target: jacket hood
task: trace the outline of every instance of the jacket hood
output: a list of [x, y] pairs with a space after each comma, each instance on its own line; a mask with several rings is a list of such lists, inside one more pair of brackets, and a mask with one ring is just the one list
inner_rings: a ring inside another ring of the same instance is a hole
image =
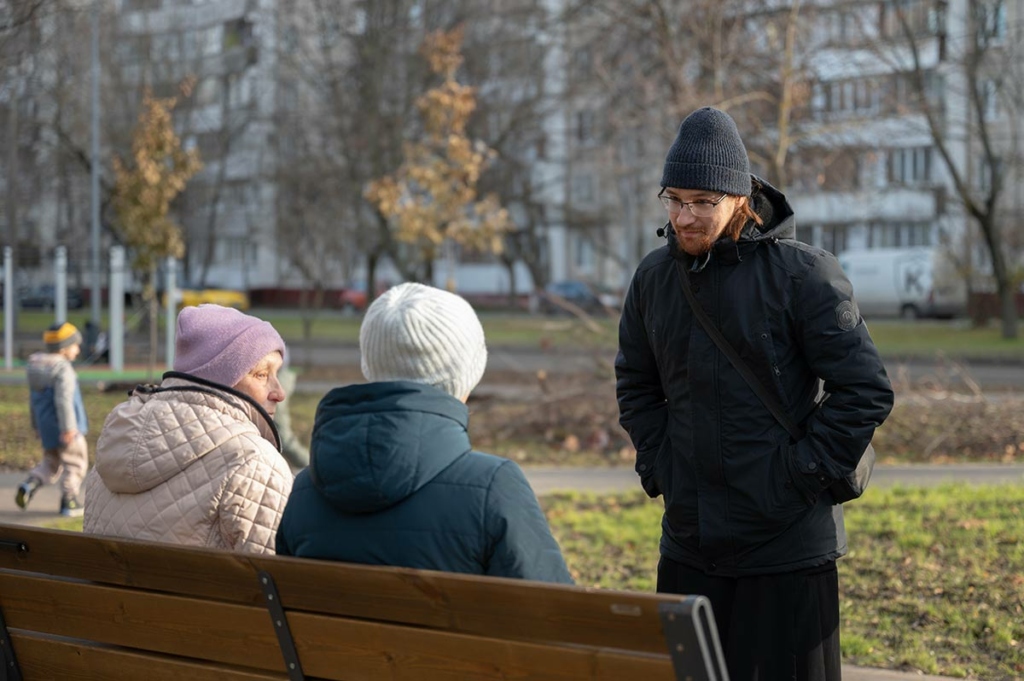
[[280, 450], [276, 430], [263, 409], [240, 393], [179, 374], [168, 373], [159, 386], [139, 386], [133, 392], [129, 400], [120, 404], [108, 415], [96, 447], [96, 471], [111, 493], [138, 494], [152, 489], [179, 474], [199, 459], [220, 448], [238, 435], [237, 423], [248, 423], [252, 433], [266, 439]]
[[761, 238], [794, 239], [796, 235], [796, 225], [794, 212], [785, 195], [765, 180], [752, 176], [753, 182], [752, 203], [754, 210], [762, 219], [763, 225], [756, 227], [740, 237], [747, 236], [756, 239]]
[[332, 390], [322, 400], [317, 409], [312, 436], [309, 472], [314, 486], [333, 506], [346, 513], [371, 513], [393, 506], [422, 488], [456, 460], [471, 450], [467, 429], [468, 410], [465, 404], [434, 387], [407, 381], [394, 381], [354, 385]]

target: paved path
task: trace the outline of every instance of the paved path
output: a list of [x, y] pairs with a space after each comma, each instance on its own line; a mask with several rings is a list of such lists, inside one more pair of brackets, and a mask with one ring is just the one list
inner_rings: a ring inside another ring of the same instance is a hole
[[[890, 466], [880, 465], [876, 467], [872, 484], [877, 486], [904, 485], [934, 485], [949, 481], [965, 481], [973, 484], [1024, 483], [1024, 465], [950, 465]], [[598, 492], [612, 492], [638, 488], [636, 476], [631, 468], [578, 469], [553, 467], [530, 467], [525, 469], [531, 484], [539, 496], [561, 490], [582, 490]], [[37, 524], [51, 521], [56, 518], [59, 505], [59, 495], [54, 485], [41, 488], [27, 511], [20, 511], [13, 502], [16, 486], [24, 477], [24, 472], [13, 473], [0, 473], [0, 523]], [[947, 678], [844, 665], [843, 675], [844, 681], [952, 681]]]
[[[897, 485], [920, 486], [929, 486], [958, 481], [979, 484], [1024, 483], [1024, 464], [1002, 465], [998, 464], [940, 465], [903, 465], [895, 466], [879, 464], [874, 470], [871, 485], [880, 487]], [[582, 490], [598, 492], [613, 492], [639, 488], [636, 473], [630, 468], [610, 468], [531, 467], [526, 469], [527, 476], [536, 493], [542, 495], [562, 490]]]
[[[1024, 464], [906, 465], [880, 465], [876, 466], [871, 484], [876, 487], [899, 485], [914, 486], [932, 486], [948, 482], [966, 482], [972, 484], [1024, 484]], [[538, 495], [575, 490], [608, 493], [639, 489], [637, 477], [631, 467], [586, 468], [533, 466], [524, 469], [531, 484]], [[14, 499], [16, 487], [26, 476], [20, 472], [0, 473], [0, 523], [21, 523], [32, 524], [53, 520], [59, 507], [59, 494], [55, 486], [45, 486], [38, 491], [27, 511], [17, 509]]]

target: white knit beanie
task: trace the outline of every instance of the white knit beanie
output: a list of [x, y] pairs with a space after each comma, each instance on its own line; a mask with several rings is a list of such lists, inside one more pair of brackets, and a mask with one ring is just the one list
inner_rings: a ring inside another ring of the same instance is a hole
[[367, 381], [407, 380], [432, 385], [459, 399], [466, 397], [478, 384], [485, 370], [487, 354], [483, 329], [473, 309], [468, 302], [459, 296], [439, 289], [415, 283], [406, 283], [391, 288], [372, 303], [365, 315], [360, 332], [361, 368]]

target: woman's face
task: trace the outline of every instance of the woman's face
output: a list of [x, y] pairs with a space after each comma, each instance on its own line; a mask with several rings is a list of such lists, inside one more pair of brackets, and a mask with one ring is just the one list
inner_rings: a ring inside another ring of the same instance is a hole
[[283, 364], [283, 358], [280, 352], [274, 351], [264, 356], [233, 388], [251, 397], [264, 408], [272, 418], [275, 413], [277, 404], [283, 401], [286, 396], [278, 378], [278, 373]]

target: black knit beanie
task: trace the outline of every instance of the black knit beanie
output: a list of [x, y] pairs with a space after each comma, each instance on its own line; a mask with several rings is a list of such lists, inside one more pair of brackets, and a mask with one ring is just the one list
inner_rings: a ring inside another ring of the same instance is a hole
[[710, 107], [705, 107], [692, 112], [681, 124], [676, 138], [666, 157], [661, 186], [681, 189], [715, 191], [737, 196], [749, 196], [751, 192], [751, 180], [748, 156], [734, 120], [726, 113]]

